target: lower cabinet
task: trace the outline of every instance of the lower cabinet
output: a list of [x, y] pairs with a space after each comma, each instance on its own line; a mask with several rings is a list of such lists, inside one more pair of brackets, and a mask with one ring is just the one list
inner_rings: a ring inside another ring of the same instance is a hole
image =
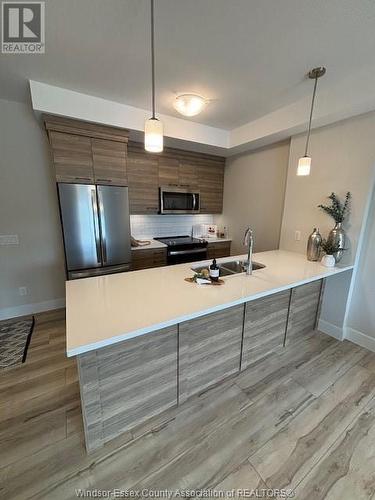
[[240, 365], [240, 357], [242, 337], [243, 313], [244, 306], [240, 305], [184, 322], [179, 325], [179, 404], [192, 395], [201, 391], [215, 383], [239, 371]]
[[230, 256], [231, 242], [229, 241], [225, 241], [227, 242], [217, 242], [211, 243], [209, 242], [207, 246], [207, 258], [210, 259], [225, 257]]
[[241, 366], [241, 370], [265, 356], [271, 352], [282, 348], [287, 326], [290, 295], [291, 291], [287, 290], [262, 298], [246, 303], [244, 324]]
[[101, 446], [106, 442], [155, 415], [177, 404], [177, 326], [172, 326], [147, 335], [141, 336], [107, 347], [78, 356], [78, 362], [81, 396], [87, 449], [91, 451]]
[[136, 270], [157, 267], [161, 267], [167, 265], [167, 253], [166, 249], [162, 248], [163, 249], [151, 249], [133, 250], [131, 255], [132, 259], [131, 270]]
[[322, 288], [323, 284], [323, 280], [319, 280], [307, 284], [296, 287], [291, 290], [291, 295], [290, 308], [286, 338], [286, 345], [291, 342], [315, 329], [319, 310]]

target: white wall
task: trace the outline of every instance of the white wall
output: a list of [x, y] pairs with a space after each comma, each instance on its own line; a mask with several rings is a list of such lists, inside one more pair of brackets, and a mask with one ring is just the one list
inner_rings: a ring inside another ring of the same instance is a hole
[[[0, 100], [0, 235], [19, 235], [19, 246], [0, 246], [0, 319], [25, 314], [62, 305], [64, 298], [64, 280], [63, 249], [61, 241], [56, 190], [48, 152], [47, 138], [37, 123], [30, 107], [23, 104]], [[17, 288], [27, 286], [28, 295], [20, 296]]]
[[[364, 212], [372, 179], [372, 169], [375, 162], [375, 112], [367, 114], [314, 130], [311, 137], [310, 152], [312, 159], [311, 176], [300, 177], [295, 174], [299, 156], [303, 156], [305, 140], [305, 135], [299, 135], [291, 139], [289, 162], [284, 212], [281, 233], [280, 248], [302, 253], [306, 252], [306, 244], [308, 236], [314, 227], [318, 226], [325, 237], [334, 224], [333, 220], [317, 208], [317, 204], [328, 202], [327, 197], [332, 191], [343, 197], [348, 190], [352, 192], [352, 208], [349, 220], [345, 226], [348, 236], [349, 251], [345, 255], [343, 262], [353, 262], [363, 219]], [[301, 241], [295, 241], [294, 235], [296, 230], [300, 230], [302, 234]]]
[[[348, 311], [347, 322], [349, 337], [355, 337], [356, 341], [368, 342], [364, 345], [375, 350], [375, 190], [374, 190], [370, 207], [363, 245], [361, 252], [358, 269], [355, 279], [353, 290], [353, 297]], [[370, 337], [366, 341], [366, 337]]]
[[232, 246], [232, 254], [240, 254], [245, 252], [242, 242], [245, 229], [250, 225], [254, 231], [255, 243], [255, 251], [259, 252], [278, 248], [279, 243], [281, 219], [283, 210], [286, 177], [288, 165], [289, 141], [270, 146], [257, 151], [246, 153], [227, 159], [225, 170], [223, 215], [216, 218], [219, 223], [228, 227], [230, 235], [233, 239]]

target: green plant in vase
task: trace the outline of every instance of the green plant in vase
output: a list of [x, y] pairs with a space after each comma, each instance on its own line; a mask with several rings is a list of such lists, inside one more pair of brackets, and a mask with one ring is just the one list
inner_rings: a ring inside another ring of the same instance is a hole
[[345, 249], [346, 235], [344, 230], [342, 224], [349, 214], [351, 197], [351, 193], [347, 192], [344, 202], [341, 202], [337, 195], [333, 191], [328, 198], [331, 200], [331, 205], [325, 205], [321, 204], [317, 206], [334, 219], [335, 225], [333, 229], [329, 232], [328, 240], [338, 248], [333, 255], [337, 264], [341, 260]]

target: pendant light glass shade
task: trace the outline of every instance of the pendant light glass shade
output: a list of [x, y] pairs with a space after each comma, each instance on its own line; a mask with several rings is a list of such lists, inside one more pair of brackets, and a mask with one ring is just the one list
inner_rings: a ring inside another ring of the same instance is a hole
[[145, 121], [145, 149], [146, 151], [155, 153], [163, 151], [163, 126], [162, 122], [155, 118], [151, 118]]
[[311, 157], [307, 156], [304, 156], [300, 158], [298, 162], [297, 173], [298, 176], [306, 176], [310, 175], [311, 163]]

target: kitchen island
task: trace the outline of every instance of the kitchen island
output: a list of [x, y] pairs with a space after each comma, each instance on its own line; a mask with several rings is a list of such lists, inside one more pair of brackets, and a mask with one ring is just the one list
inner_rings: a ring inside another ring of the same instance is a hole
[[[254, 255], [254, 261], [264, 264], [265, 268], [254, 271], [253, 275], [237, 274], [224, 278], [225, 284], [221, 286], [197, 285], [183, 280], [192, 275], [191, 264], [185, 264], [91, 278], [67, 282], [67, 356], [77, 356], [86, 442], [88, 451], [98, 448], [111, 439], [171, 407], [180, 404], [195, 394], [239, 372], [271, 352], [283, 349], [284, 345], [316, 327], [323, 290], [323, 280], [349, 270], [352, 266], [328, 269], [318, 263], [308, 262], [303, 254], [281, 251], [270, 251]], [[219, 260], [226, 261], [243, 258], [239, 256]]]

